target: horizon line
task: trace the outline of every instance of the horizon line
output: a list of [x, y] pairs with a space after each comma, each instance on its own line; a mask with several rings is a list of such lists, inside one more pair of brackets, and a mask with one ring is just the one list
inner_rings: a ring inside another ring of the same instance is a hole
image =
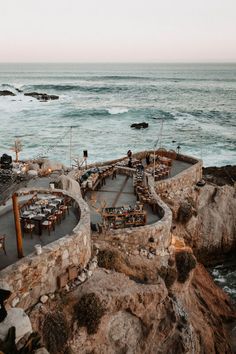
[[234, 61], [229, 60], [219, 61], [210, 60], [202, 61], [186, 61], [182, 60], [184, 61], [15, 61], [5, 62], [7, 61], [1, 62], [0, 60], [0, 64], [52, 64], [236, 64], [236, 60]]

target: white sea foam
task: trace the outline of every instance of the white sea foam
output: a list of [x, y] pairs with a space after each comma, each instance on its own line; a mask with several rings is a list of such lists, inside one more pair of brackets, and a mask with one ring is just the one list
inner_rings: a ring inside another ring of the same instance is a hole
[[127, 113], [129, 110], [130, 109], [118, 107], [113, 107], [106, 110], [110, 113], [109, 114], [113, 115], [118, 114], [120, 114]]
[[229, 294], [236, 294], [236, 290], [232, 288], [229, 288], [228, 286], [224, 286], [226, 287], [223, 287], [224, 291], [228, 293]]

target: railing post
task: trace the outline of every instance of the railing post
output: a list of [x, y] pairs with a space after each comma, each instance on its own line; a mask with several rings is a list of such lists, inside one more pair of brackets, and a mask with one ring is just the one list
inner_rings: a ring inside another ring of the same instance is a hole
[[16, 236], [17, 248], [18, 258], [22, 258], [23, 256], [23, 249], [22, 234], [20, 221], [20, 217], [18, 201], [18, 197], [17, 193], [14, 193], [12, 196], [13, 209], [14, 215], [15, 224]]

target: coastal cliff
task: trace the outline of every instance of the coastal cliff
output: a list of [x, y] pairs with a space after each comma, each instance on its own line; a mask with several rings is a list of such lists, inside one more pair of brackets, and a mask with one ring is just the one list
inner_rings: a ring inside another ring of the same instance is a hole
[[[174, 236], [184, 240], [185, 244], [192, 248], [199, 261], [205, 264], [214, 260], [222, 260], [227, 253], [235, 251], [236, 245], [236, 190], [233, 181], [236, 176], [231, 173], [236, 170], [230, 165], [231, 179], [227, 174], [224, 177], [220, 171], [227, 172], [228, 168], [213, 168], [205, 169], [207, 172], [207, 183], [202, 187], [195, 186], [166, 194], [161, 195], [163, 199], [171, 209], [173, 214], [173, 226], [172, 231]], [[208, 172], [211, 171], [211, 176]]]
[[206, 263], [207, 259], [216, 258], [228, 253], [236, 248], [236, 217], [235, 213], [236, 207], [236, 192], [234, 188], [226, 185], [221, 187], [210, 185], [206, 185], [199, 193], [196, 204], [196, 217], [194, 214], [186, 225], [184, 237], [186, 242], [192, 247], [197, 257], [202, 261]]
[[[114, 251], [117, 257], [111, 269], [98, 268], [88, 281], [72, 292], [63, 295], [60, 300], [54, 300], [33, 310], [30, 315], [34, 328], [40, 332], [42, 336], [47, 337], [44, 332], [44, 319], [47, 314], [60, 310], [71, 329], [70, 337], [66, 345], [70, 353], [91, 353], [95, 354], [122, 353], [172, 354], [181, 353], [233, 353], [230, 342], [227, 327], [229, 320], [236, 319], [236, 315], [226, 294], [216, 286], [206, 270], [199, 264], [184, 278], [179, 278], [180, 272], [174, 261], [168, 267], [175, 275], [171, 282], [167, 280], [162, 269], [152, 261], [145, 261], [144, 267], [146, 271], [144, 283], [143, 278], [142, 260], [139, 260], [140, 268], [135, 267], [135, 277], [128, 276], [133, 266], [127, 257], [122, 256], [120, 252]], [[120, 269], [120, 273], [113, 269]]]

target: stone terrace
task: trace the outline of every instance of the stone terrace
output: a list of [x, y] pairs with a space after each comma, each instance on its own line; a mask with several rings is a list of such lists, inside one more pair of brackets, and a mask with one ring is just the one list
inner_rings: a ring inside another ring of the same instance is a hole
[[[78, 208], [71, 207], [69, 215], [66, 213], [66, 218], [62, 220], [61, 224], [56, 225], [55, 231], [51, 231], [49, 236], [47, 230], [43, 230], [42, 235], [40, 236], [34, 233], [32, 240], [29, 233], [23, 234], [23, 245], [24, 257], [31, 253], [35, 251], [34, 247], [36, 244], [40, 244], [44, 246], [72, 232], [73, 228], [77, 225], [79, 221]], [[0, 235], [6, 234], [6, 249], [7, 255], [1, 250], [0, 266], [0, 270], [17, 261], [18, 259], [17, 252], [14, 217], [12, 207], [12, 202], [10, 198], [5, 205], [0, 207]], [[53, 177], [41, 177], [43, 178], [38, 178], [28, 181], [26, 186], [29, 188], [49, 188], [49, 182], [52, 181]], [[24, 200], [28, 199], [33, 196], [29, 196], [22, 199]], [[22, 200], [21, 196], [18, 201]]]

